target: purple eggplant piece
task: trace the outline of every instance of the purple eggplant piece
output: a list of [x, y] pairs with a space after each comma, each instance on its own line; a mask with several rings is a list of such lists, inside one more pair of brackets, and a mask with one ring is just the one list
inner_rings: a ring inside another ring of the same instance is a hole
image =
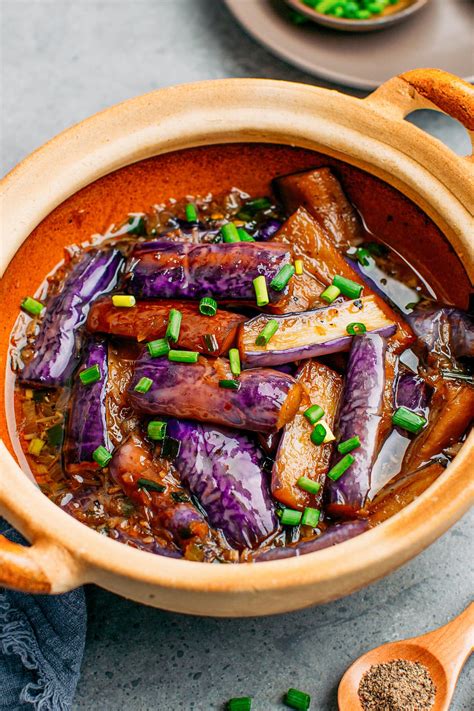
[[429, 352], [435, 351], [440, 354], [451, 355], [458, 357], [474, 357], [474, 319], [472, 315], [454, 307], [432, 307], [427, 309], [419, 309], [408, 315], [407, 319], [415, 334], [426, 346]]
[[422, 416], [427, 417], [428, 405], [431, 394], [431, 389], [424, 379], [418, 375], [408, 372], [402, 372], [399, 376], [397, 380], [395, 392], [395, 409], [403, 406], [413, 411]]
[[35, 342], [35, 355], [19, 374], [19, 378], [22, 383], [42, 387], [56, 387], [64, 385], [75, 369], [79, 360], [78, 337], [78, 329], [85, 322], [91, 301], [100, 295], [109, 292], [116, 284], [123, 260], [120, 250], [112, 249], [107, 251], [94, 251], [86, 252], [79, 263], [74, 267], [67, 277], [60, 293], [52, 298], [47, 305], [45, 314], [41, 324], [40, 332]]
[[[341, 442], [358, 435], [362, 445], [351, 452], [355, 461], [336, 482], [327, 478], [325, 495], [331, 514], [350, 518], [364, 506], [371, 484], [371, 471], [377, 453], [378, 433], [382, 418], [385, 381], [385, 364], [386, 342], [379, 334], [367, 333], [354, 338], [349, 357], [346, 374], [346, 378], [337, 428], [338, 441]], [[333, 467], [343, 456], [337, 453], [332, 462]]]
[[[279, 315], [260, 314], [241, 325], [238, 340], [238, 345], [245, 367], [275, 366], [282, 364], [329, 354], [349, 350], [354, 336], [348, 335], [347, 328], [352, 322], [362, 322], [368, 331], [387, 337], [394, 333], [398, 327], [382, 310], [377, 303], [377, 297], [372, 295], [351, 301], [338, 302], [326, 307], [304, 312]], [[259, 346], [255, 343], [258, 335], [271, 318], [277, 320], [279, 328], [266, 346]]]
[[258, 230], [256, 235], [256, 239], [262, 241], [267, 241], [272, 240], [274, 236], [278, 231], [281, 227], [283, 223], [279, 219], [271, 218], [261, 225]]
[[[142, 298], [193, 298], [212, 297], [218, 300], [249, 300], [255, 303], [255, 293], [253, 281], [259, 275], [265, 276], [268, 284], [284, 265], [291, 262], [291, 252], [286, 245], [273, 243], [263, 245], [255, 242], [237, 243], [197, 244], [162, 241], [154, 241], [137, 244], [129, 261], [128, 268], [128, 292]], [[277, 292], [268, 288], [269, 298], [272, 303], [282, 299], [287, 291]]]
[[68, 419], [65, 444], [63, 450], [66, 471], [71, 473], [86, 468], [98, 468], [92, 457], [94, 451], [100, 446], [110, 448], [106, 418], [106, 396], [108, 369], [108, 362], [107, 345], [104, 339], [89, 341], [86, 347], [81, 370], [97, 365], [100, 372], [100, 381], [87, 385], [83, 385], [78, 372], [75, 376]]
[[[220, 387], [219, 381], [233, 379], [228, 361], [222, 358], [211, 360], [201, 356], [195, 364], [180, 363], [169, 361], [167, 357], [152, 358], [146, 349], [136, 363], [133, 377], [128, 392], [128, 400], [136, 411], [149, 414], [171, 416], [187, 419], [193, 419], [251, 431], [270, 432], [280, 429], [292, 418], [298, 409], [301, 397], [301, 387], [292, 376], [269, 369], [243, 370], [238, 380], [241, 389], [236, 390]], [[153, 384], [146, 393], [136, 392], [135, 387], [143, 377], [151, 378]]]
[[275, 532], [278, 525], [266, 475], [262, 470], [263, 456], [255, 442], [249, 436], [224, 428], [214, 427], [193, 422], [172, 419], [168, 422], [167, 435], [179, 440], [181, 444], [179, 453], [174, 462], [182, 481], [198, 499], [213, 526], [222, 530], [231, 545], [241, 548], [246, 547], [255, 548]]
[[126, 545], [140, 550], [167, 557], [179, 559], [183, 557], [182, 552], [174, 549], [164, 547], [160, 545], [155, 541], [147, 543], [143, 542], [140, 538], [136, 538], [125, 532], [119, 529], [113, 529], [109, 531], [109, 537]]
[[252, 557], [255, 563], [282, 559], [290, 557], [295, 557], [327, 548], [349, 540], [363, 533], [369, 529], [369, 525], [366, 519], [357, 520], [334, 525], [316, 538], [309, 540], [305, 540], [295, 544], [282, 547], [275, 547], [262, 552], [258, 552]]

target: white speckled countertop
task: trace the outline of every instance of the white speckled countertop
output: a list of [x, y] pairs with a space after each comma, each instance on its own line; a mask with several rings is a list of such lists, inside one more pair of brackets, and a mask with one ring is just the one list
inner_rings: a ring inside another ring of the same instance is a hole
[[[387, 578], [341, 601], [300, 612], [266, 619], [226, 620], [187, 617], [147, 608], [92, 587], [88, 589], [89, 633], [75, 708], [98, 711], [164, 711], [171, 708], [199, 711], [218, 710], [231, 695], [253, 695], [255, 711], [282, 710], [281, 695], [290, 685], [311, 692], [313, 711], [336, 710], [336, 687], [346, 667], [363, 652], [386, 641], [417, 635], [448, 621], [470, 601], [474, 579], [470, 556], [472, 552], [473, 530], [471, 514], [417, 558]], [[6, 172], [29, 152], [66, 127], [107, 106], [158, 87], [208, 78], [254, 76], [320, 83], [272, 56], [246, 36], [218, 0], [0, 0], [1, 26], [1, 171]], [[462, 127], [446, 118], [428, 111], [417, 114], [415, 122], [443, 140], [460, 153], [467, 153], [470, 144]], [[452, 711], [471, 709], [474, 664], [469, 664], [462, 675]]]

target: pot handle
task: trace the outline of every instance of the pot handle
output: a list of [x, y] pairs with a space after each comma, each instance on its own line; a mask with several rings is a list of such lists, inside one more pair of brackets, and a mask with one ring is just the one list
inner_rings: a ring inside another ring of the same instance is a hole
[[35, 544], [30, 547], [11, 542], [5, 537], [0, 535], [0, 586], [17, 589], [23, 592], [49, 594], [52, 589], [52, 585], [36, 554], [39, 544]]
[[[467, 82], [454, 75], [439, 69], [416, 69], [405, 72], [383, 84], [368, 97], [366, 101], [377, 107], [384, 109], [384, 113], [389, 113], [403, 119], [414, 110], [422, 108], [433, 108], [445, 113], [460, 122], [468, 130], [474, 150], [474, 88]], [[466, 159], [473, 160], [473, 154]]]

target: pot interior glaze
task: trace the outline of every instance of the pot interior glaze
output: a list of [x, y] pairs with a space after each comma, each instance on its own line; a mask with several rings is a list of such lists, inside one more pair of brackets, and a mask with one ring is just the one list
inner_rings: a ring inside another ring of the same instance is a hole
[[[461, 261], [436, 225], [420, 208], [394, 188], [362, 170], [314, 151], [280, 145], [243, 143], [194, 148], [165, 154], [136, 163], [109, 174], [84, 188], [61, 204], [43, 220], [22, 245], [11, 262], [0, 285], [2, 308], [0, 363], [2, 383], [1, 394], [7, 393], [6, 410], [9, 414], [10, 432], [15, 433], [8, 355], [11, 331], [19, 312], [20, 302], [25, 295], [35, 293], [47, 274], [62, 260], [64, 246], [86, 242], [95, 234], [105, 232], [112, 224], [121, 222], [129, 212], [147, 211], [151, 206], [172, 197], [179, 198], [189, 195], [219, 194], [236, 187], [254, 196], [270, 194], [271, 180], [277, 176], [323, 166], [331, 166], [341, 181], [345, 192], [360, 212], [369, 230], [397, 251], [417, 270], [436, 298], [463, 308], [469, 303], [470, 283]], [[18, 450], [8, 435], [6, 419], [1, 418], [0, 434], [13, 453]]]

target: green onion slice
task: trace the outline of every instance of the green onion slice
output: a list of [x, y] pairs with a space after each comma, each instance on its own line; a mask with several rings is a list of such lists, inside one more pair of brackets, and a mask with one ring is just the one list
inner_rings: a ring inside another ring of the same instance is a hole
[[338, 444], [337, 448], [339, 453], [344, 454], [344, 455], [349, 453], [360, 446], [361, 442], [359, 436], [355, 436]]
[[257, 306], [262, 307], [268, 305], [269, 301], [268, 293], [267, 288], [265, 276], [261, 275], [253, 280], [253, 284], [256, 296]]
[[307, 492], [311, 494], [316, 494], [320, 491], [321, 487], [320, 483], [309, 478], [310, 477], [302, 476], [297, 480], [298, 487]]
[[320, 445], [323, 443], [326, 436], [326, 428], [321, 424], [317, 424], [314, 428], [312, 432], [310, 437], [312, 442], [316, 445]]
[[45, 307], [42, 303], [37, 300], [33, 298], [28, 296], [29, 297], [25, 297], [21, 303], [21, 307], [29, 313], [34, 316], [39, 315]]
[[197, 210], [194, 204], [190, 203], [188, 203], [185, 208], [186, 221], [191, 222], [197, 222], [198, 220], [198, 215]]
[[351, 454], [347, 454], [335, 465], [330, 470], [327, 475], [330, 479], [334, 481], [338, 480], [353, 463], [354, 463], [355, 459]]
[[353, 336], [357, 335], [361, 335], [367, 331], [367, 329], [364, 323], [360, 322], [352, 322], [346, 326], [346, 331], [348, 334]]
[[279, 322], [275, 319], [270, 319], [262, 330], [258, 335], [255, 342], [259, 346], [263, 346], [267, 345], [270, 340], [279, 328]]
[[137, 482], [138, 488], [154, 491], [162, 493], [166, 490], [166, 487], [152, 480], [144, 478], [140, 478]]
[[255, 241], [254, 237], [251, 236], [246, 230], [242, 228], [238, 228], [237, 231], [241, 242], [251, 242]]
[[79, 373], [79, 377], [83, 385], [89, 385], [99, 381], [101, 377], [100, 369], [98, 364], [94, 364], [94, 365], [85, 369]]
[[128, 308], [133, 308], [136, 304], [136, 298], [132, 295], [116, 294], [112, 296], [112, 302], [115, 307]]
[[370, 264], [370, 260], [372, 259], [371, 254], [369, 250], [365, 248], [359, 247], [356, 251], [356, 257], [360, 264], [364, 266], [369, 266]]
[[165, 437], [162, 444], [161, 449], [161, 456], [170, 460], [174, 460], [178, 455], [180, 451], [181, 445], [181, 441], [171, 437]]
[[112, 454], [102, 445], [95, 449], [92, 455], [93, 458], [101, 468], [105, 467], [109, 463], [112, 458]]
[[396, 426], [415, 434], [419, 433], [427, 423], [426, 419], [415, 412], [403, 406], [398, 408], [392, 416], [392, 423]]
[[347, 297], [351, 299], [355, 299], [359, 298], [363, 289], [363, 285], [341, 276], [337, 275], [333, 277], [332, 285], [339, 289], [342, 294]]
[[287, 285], [291, 278], [295, 272], [295, 267], [291, 264], [285, 264], [280, 270], [270, 283], [270, 287], [275, 290], [279, 292], [283, 290]]
[[284, 698], [284, 703], [291, 708], [296, 709], [299, 711], [306, 711], [309, 709], [311, 698], [309, 694], [293, 688], [290, 688], [286, 694]]
[[229, 356], [230, 368], [233, 375], [236, 376], [240, 375], [241, 371], [241, 366], [239, 349], [235, 348], [231, 348], [229, 351]]
[[217, 311], [217, 302], [212, 298], [208, 297], [204, 297], [200, 300], [199, 307], [199, 312], [204, 315], [212, 317], [216, 315]]
[[293, 509], [285, 508], [282, 512], [280, 518], [282, 525], [290, 525], [292, 526], [299, 525], [302, 517], [302, 512]]
[[173, 362], [188, 363], [195, 363], [198, 361], [199, 353], [191, 351], [170, 350], [168, 354], [168, 359]]
[[171, 309], [169, 313], [169, 318], [165, 338], [175, 343], [178, 341], [181, 325], [182, 318], [182, 314], [179, 310], [175, 309]]
[[306, 507], [303, 512], [301, 523], [302, 525], [306, 525], [315, 528], [318, 524], [321, 513], [320, 510], [310, 507]]
[[149, 353], [151, 357], [158, 357], [169, 354], [170, 347], [168, 341], [164, 338], [158, 339], [147, 343], [147, 348]]
[[163, 421], [150, 421], [147, 426], [147, 433], [149, 438], [155, 441], [163, 440], [166, 434], [167, 423]]
[[223, 379], [219, 380], [219, 386], [225, 389], [239, 390], [241, 386], [241, 382], [237, 381], [238, 380], [226, 379]]
[[224, 243], [231, 243], [240, 242], [240, 237], [237, 228], [235, 224], [230, 221], [221, 227], [221, 232], [223, 239]]
[[325, 413], [322, 407], [316, 404], [309, 407], [303, 414], [311, 424], [315, 424], [323, 417]]
[[144, 377], [140, 378], [140, 379], [134, 388], [134, 391], [144, 394], [148, 392], [152, 386], [153, 382], [150, 378], [144, 376]]
[[341, 293], [340, 289], [333, 285], [329, 285], [320, 295], [320, 298], [327, 302], [330, 305]]

